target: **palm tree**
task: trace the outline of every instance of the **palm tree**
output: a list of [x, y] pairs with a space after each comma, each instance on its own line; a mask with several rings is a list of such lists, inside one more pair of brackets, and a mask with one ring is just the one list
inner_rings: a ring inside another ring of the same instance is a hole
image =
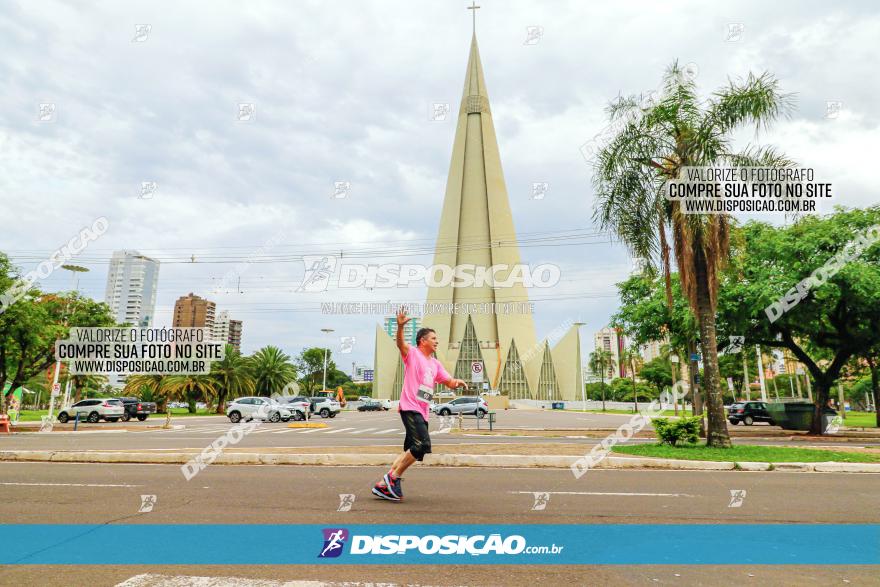
[[609, 106], [608, 112], [613, 123], [622, 127], [597, 155], [594, 181], [597, 193], [596, 219], [603, 229], [610, 229], [654, 272], [658, 256], [665, 276], [668, 308], [672, 309], [671, 272], [667, 230], [671, 229], [675, 259], [683, 290], [699, 325], [708, 417], [707, 445], [715, 447], [730, 447], [730, 442], [720, 391], [715, 322], [719, 270], [723, 268], [729, 255], [729, 217], [725, 214], [684, 214], [679, 203], [666, 201], [664, 185], [669, 179], [678, 179], [683, 167], [712, 165], [786, 167], [794, 164], [770, 147], [746, 147], [741, 153], [732, 150], [732, 132], [745, 125], [766, 126], [791, 109], [791, 96], [780, 92], [777, 80], [768, 73], [731, 82], [700, 104], [693, 81], [674, 62], [664, 76], [663, 97], [644, 108], [637, 97], [620, 97]]
[[602, 410], [606, 411], [605, 403], [606, 399], [604, 377], [607, 370], [615, 367], [615, 361], [613, 355], [608, 351], [604, 349], [597, 349], [590, 354], [589, 363], [590, 369], [595, 373], [599, 373], [600, 377], [600, 384], [602, 396]]
[[255, 382], [250, 370], [250, 360], [242, 355], [231, 345], [227, 344], [224, 359], [212, 362], [211, 373], [218, 385], [216, 413], [222, 414], [225, 401], [229, 397], [254, 394], [255, 388]]
[[168, 396], [184, 400], [188, 403], [188, 411], [194, 414], [197, 410], [196, 403], [201, 400], [209, 404], [216, 398], [218, 393], [216, 380], [212, 375], [204, 374], [169, 375], [163, 385], [163, 390]]
[[255, 393], [261, 395], [268, 396], [281, 389], [288, 383], [295, 380], [297, 375], [295, 366], [291, 362], [291, 358], [275, 346], [266, 346], [258, 351], [250, 358], [251, 372], [255, 382]]
[[82, 390], [91, 388], [98, 389], [107, 383], [107, 377], [102, 375], [93, 375], [78, 374], [70, 376], [71, 384], [74, 389], [74, 402], [79, 402], [82, 397]]
[[157, 402], [157, 413], [164, 413], [166, 410], [166, 406], [168, 399], [165, 389], [165, 385], [167, 376], [163, 375], [131, 375], [126, 378], [124, 392], [128, 395], [138, 397], [143, 399], [145, 389], [151, 401]]
[[636, 380], [637, 371], [640, 367], [643, 361], [637, 347], [632, 346], [624, 351], [622, 359], [630, 370], [631, 378], [633, 387], [634, 407], [634, 411], [638, 413], [638, 396]]

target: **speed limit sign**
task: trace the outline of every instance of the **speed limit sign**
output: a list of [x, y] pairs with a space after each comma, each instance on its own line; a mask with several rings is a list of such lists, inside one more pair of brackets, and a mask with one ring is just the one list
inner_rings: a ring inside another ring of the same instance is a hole
[[484, 371], [483, 363], [479, 361], [473, 361], [471, 364], [471, 381], [475, 383], [479, 383], [483, 382], [483, 369]]

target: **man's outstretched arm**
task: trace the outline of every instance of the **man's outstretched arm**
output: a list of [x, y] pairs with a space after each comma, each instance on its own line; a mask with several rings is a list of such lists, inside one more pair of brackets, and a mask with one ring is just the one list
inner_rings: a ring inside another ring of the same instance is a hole
[[411, 320], [411, 318], [406, 316], [405, 310], [402, 307], [397, 314], [397, 322], [396, 343], [401, 355], [405, 358], [409, 352], [410, 346], [404, 339], [403, 333], [405, 324]]

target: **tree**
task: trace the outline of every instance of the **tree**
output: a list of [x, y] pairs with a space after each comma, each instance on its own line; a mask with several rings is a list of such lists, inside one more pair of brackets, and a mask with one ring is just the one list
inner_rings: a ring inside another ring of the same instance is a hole
[[671, 363], [661, 357], [657, 357], [643, 365], [640, 371], [640, 377], [653, 385], [657, 388], [658, 395], [662, 393], [664, 389], [672, 385], [671, 367]]
[[255, 393], [264, 396], [269, 396], [273, 393], [281, 391], [287, 383], [295, 380], [297, 376], [297, 371], [289, 356], [276, 347], [272, 346], [266, 346], [255, 353], [250, 359], [251, 371], [255, 384]]
[[606, 411], [605, 400], [606, 402], [604, 377], [608, 369], [615, 367], [615, 361], [613, 355], [608, 351], [604, 349], [597, 349], [590, 355], [589, 362], [589, 366], [592, 372], [600, 375], [601, 390], [602, 396], [602, 410]]
[[331, 379], [331, 373], [336, 371], [336, 364], [331, 360], [332, 353], [327, 349], [323, 347], [311, 347], [303, 350], [297, 358], [296, 362], [298, 370], [301, 374], [300, 383], [307, 393], [312, 393], [315, 389], [319, 389], [323, 382], [325, 351], [327, 358], [327, 363], [328, 385]]
[[620, 97], [608, 107], [612, 124], [622, 124], [621, 129], [598, 154], [594, 179], [597, 195], [596, 218], [603, 229], [610, 229], [653, 271], [658, 255], [663, 265], [669, 308], [672, 304], [667, 227], [671, 228], [674, 252], [683, 290], [698, 323], [704, 367], [703, 379], [708, 409], [707, 445], [715, 447], [731, 446], [719, 385], [715, 319], [718, 290], [718, 274], [728, 260], [730, 219], [726, 214], [684, 214], [679, 203], [665, 201], [664, 183], [679, 178], [682, 167], [716, 165], [780, 167], [792, 164], [771, 148], [748, 147], [739, 153], [732, 151], [733, 132], [747, 124], [758, 128], [767, 126], [790, 108], [790, 96], [781, 93], [774, 77], [766, 73], [757, 77], [752, 74], [717, 91], [703, 105], [698, 98], [693, 80], [674, 63], [664, 75], [663, 96], [654, 104], [643, 107], [638, 97]]
[[[75, 293], [53, 294], [42, 294], [37, 288], [30, 288], [23, 299], [5, 306], [5, 311], [0, 312], [0, 390], [7, 382], [11, 385], [10, 389], [16, 389], [33, 376], [42, 372], [55, 363], [55, 340], [68, 337], [70, 326], [87, 327], [111, 326], [115, 324], [108, 306]], [[18, 278], [7, 257], [0, 253], [0, 292], [8, 289]]]
[[157, 405], [157, 413], [166, 413], [168, 398], [166, 391], [166, 375], [150, 375], [134, 374], [127, 377], [125, 382], [124, 391], [127, 395], [135, 396], [146, 401], [154, 401]]
[[103, 375], [94, 375], [78, 374], [70, 376], [71, 384], [74, 390], [74, 402], [80, 401], [83, 389], [91, 388], [105, 390], [101, 389], [107, 384], [107, 377]]
[[224, 411], [223, 405], [229, 397], [235, 397], [245, 395], [251, 395], [255, 393], [255, 381], [251, 371], [250, 360], [244, 356], [229, 343], [225, 348], [224, 360], [214, 361], [211, 366], [211, 373], [217, 383], [217, 400], [216, 413], [221, 415]]
[[169, 375], [164, 381], [163, 390], [168, 398], [175, 398], [187, 401], [189, 413], [197, 413], [197, 402], [202, 401], [210, 405], [217, 396], [217, 380], [209, 374], [182, 374], [180, 375]]
[[[620, 300], [620, 307], [612, 317], [611, 324], [621, 329], [634, 344], [640, 345], [664, 338], [668, 339], [667, 359], [671, 350], [684, 361], [695, 349], [694, 340], [698, 338], [698, 328], [697, 323], [682, 292], [678, 273], [671, 274], [667, 280], [649, 272], [643, 272], [617, 284]], [[698, 370], [696, 361], [690, 361], [688, 372], [690, 380], [688, 388], [693, 391], [693, 414], [702, 415], [702, 404], [700, 396], [696, 389], [694, 376]]]
[[[804, 217], [792, 225], [778, 227], [752, 221], [736, 231], [734, 262], [726, 273], [723, 295], [719, 302], [719, 327], [730, 334], [744, 335], [747, 343], [787, 349], [805, 366], [814, 382], [814, 414], [811, 431], [814, 435], [824, 433], [824, 420], [821, 413], [842, 370], [853, 357], [876, 357], [876, 350], [880, 345], [880, 243], [860, 241], [871, 228], [880, 236], [880, 206], [857, 210], [836, 209], [832, 215]], [[828, 277], [820, 283], [809, 281], [814, 273]], [[789, 307], [774, 306], [782, 298]]]
[[622, 361], [626, 364], [630, 371], [631, 376], [634, 401], [635, 402], [634, 411], [638, 413], [638, 392], [636, 384], [636, 376], [643, 359], [636, 346], [633, 345], [624, 350]]

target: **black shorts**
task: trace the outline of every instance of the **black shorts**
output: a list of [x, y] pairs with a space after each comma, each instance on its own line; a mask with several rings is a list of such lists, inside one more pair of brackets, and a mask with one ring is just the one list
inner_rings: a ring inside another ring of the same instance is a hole
[[401, 411], [400, 414], [405, 428], [406, 434], [404, 442], [404, 451], [409, 450], [413, 456], [418, 461], [422, 461], [425, 454], [431, 453], [431, 442], [428, 429], [428, 424], [420, 412], [412, 411]]

